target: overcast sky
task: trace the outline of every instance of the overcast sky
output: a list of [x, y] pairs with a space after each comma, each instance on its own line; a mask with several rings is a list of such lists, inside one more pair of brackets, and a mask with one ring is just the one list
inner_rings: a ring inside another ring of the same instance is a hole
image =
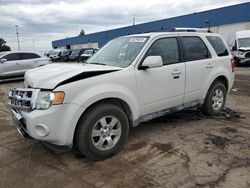
[[15, 25], [19, 25], [20, 42], [21, 50], [32, 50], [45, 51], [51, 49], [51, 41], [68, 37], [76, 36], [80, 31], [83, 28], [86, 34], [131, 25], [133, 17], [135, 17], [135, 23], [137, 24], [191, 13], [246, 2], [250, 0], [232, 0], [228, 1], [224, 0], [187, 0], [149, 0], [151, 1], [143, 0], [0, 0], [0, 38], [4, 38], [12, 50], [17, 50], [17, 43]]

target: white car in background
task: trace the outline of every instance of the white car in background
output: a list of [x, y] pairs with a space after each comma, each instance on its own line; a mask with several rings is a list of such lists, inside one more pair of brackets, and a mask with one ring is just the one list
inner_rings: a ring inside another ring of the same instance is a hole
[[99, 49], [90, 49], [86, 50], [82, 53], [84, 54], [81, 54], [81, 61], [85, 61], [94, 55], [98, 50]]
[[49, 58], [48, 58], [42, 54], [34, 52], [19, 52], [21, 51], [15, 52], [11, 51], [7, 51], [5, 52], [0, 52], [0, 81], [9, 80], [23, 77], [26, 71], [35, 68], [43, 66], [49, 63]]
[[48, 57], [53, 61], [55, 61], [60, 60], [62, 52], [63, 52], [63, 50], [57, 49], [55, 50], [53, 50], [53, 53], [52, 51]]

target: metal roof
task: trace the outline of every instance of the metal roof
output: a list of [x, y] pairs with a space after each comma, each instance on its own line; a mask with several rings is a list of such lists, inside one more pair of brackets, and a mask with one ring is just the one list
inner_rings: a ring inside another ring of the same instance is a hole
[[88, 34], [83, 36], [79, 36], [58, 40], [52, 41], [52, 45], [54, 48], [57, 47], [76, 44], [84, 44], [94, 42], [98, 42], [98, 46], [101, 47], [109, 41], [115, 38], [126, 35], [136, 34], [148, 32], [167, 31], [175, 27], [187, 27], [202, 28], [210, 26], [215, 26], [250, 21], [250, 2], [246, 2], [248, 3], [244, 3], [215, 9], [186, 15], [164, 19], [156, 21], [119, 28], [100, 32]]

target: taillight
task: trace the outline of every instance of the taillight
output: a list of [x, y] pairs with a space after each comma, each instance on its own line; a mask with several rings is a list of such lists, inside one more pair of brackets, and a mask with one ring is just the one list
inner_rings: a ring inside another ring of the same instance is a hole
[[234, 59], [231, 59], [231, 64], [232, 72], [235, 72], [236, 68], [236, 64]]

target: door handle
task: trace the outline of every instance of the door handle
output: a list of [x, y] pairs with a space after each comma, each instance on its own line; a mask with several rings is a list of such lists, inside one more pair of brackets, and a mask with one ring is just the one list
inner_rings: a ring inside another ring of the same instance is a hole
[[206, 68], [213, 68], [213, 65], [210, 63], [209, 62], [206, 66]]
[[172, 73], [173, 76], [180, 75], [181, 73], [181, 71], [176, 69], [176, 71], [175, 69]]

